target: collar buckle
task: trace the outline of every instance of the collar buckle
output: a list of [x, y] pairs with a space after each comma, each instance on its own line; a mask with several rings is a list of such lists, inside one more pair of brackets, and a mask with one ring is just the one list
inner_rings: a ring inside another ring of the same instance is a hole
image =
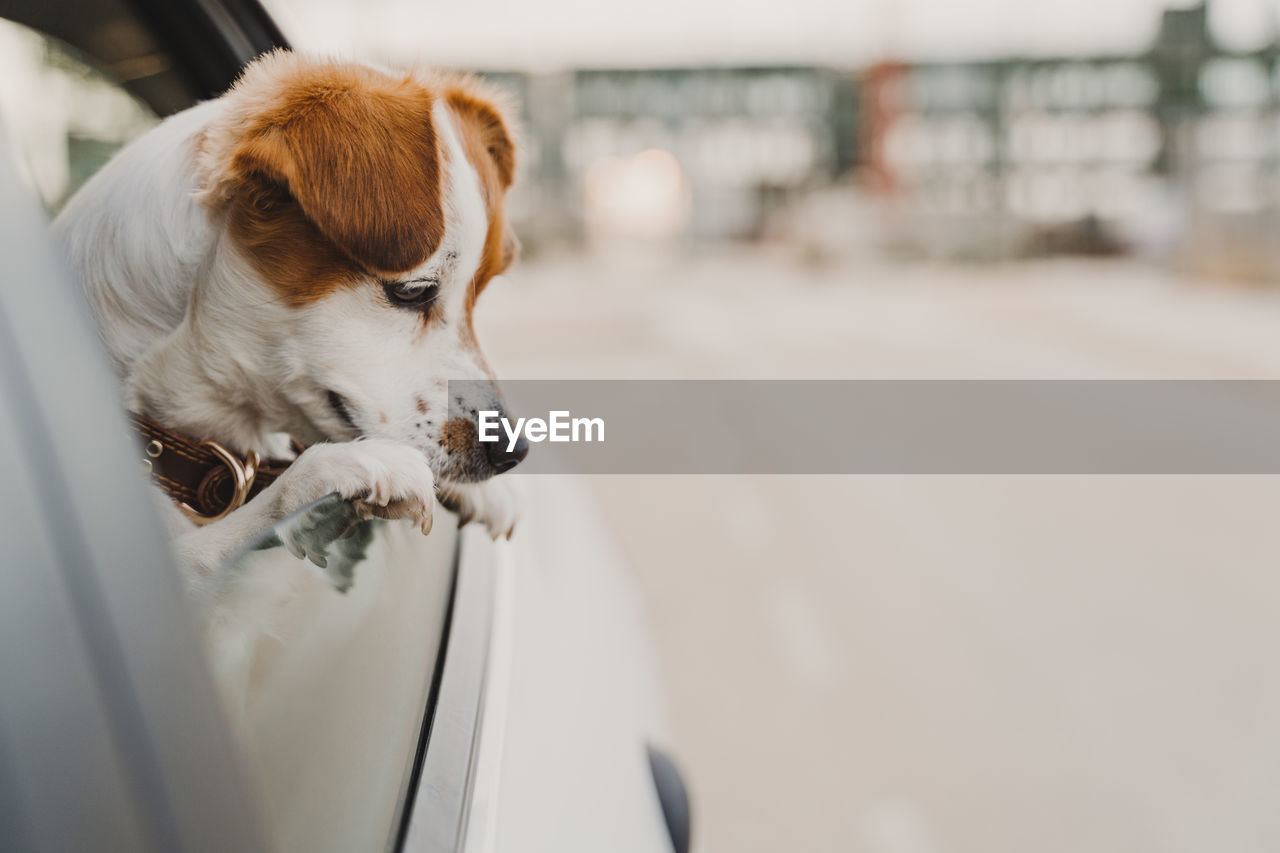
[[232, 477], [233, 493], [230, 503], [219, 513], [212, 515], [203, 514], [185, 502], [178, 501], [178, 506], [185, 516], [196, 524], [202, 526], [222, 519], [245, 503], [257, 473], [260, 462], [259, 455], [254, 451], [250, 450], [242, 461], [239, 457], [217, 442], [207, 440], [201, 442], [201, 446], [210, 449], [228, 468]]

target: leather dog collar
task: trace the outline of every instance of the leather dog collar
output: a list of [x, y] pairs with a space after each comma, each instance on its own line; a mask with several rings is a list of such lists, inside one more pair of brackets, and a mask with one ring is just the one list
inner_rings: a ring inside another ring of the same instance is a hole
[[168, 429], [143, 416], [131, 413], [132, 426], [143, 442], [144, 467], [154, 483], [174, 500], [187, 517], [198, 524], [206, 524], [221, 519], [266, 488], [291, 464], [291, 460], [260, 460], [253, 450], [242, 458], [219, 443], [207, 440], [199, 441]]

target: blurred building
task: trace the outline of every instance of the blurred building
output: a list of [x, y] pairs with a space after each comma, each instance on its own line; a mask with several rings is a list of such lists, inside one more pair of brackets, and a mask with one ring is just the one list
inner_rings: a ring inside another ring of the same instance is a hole
[[1157, 114], [1161, 85], [1150, 67], [1136, 57], [1075, 57], [1065, 60], [1004, 60], [981, 63], [901, 65], [868, 76], [867, 99], [879, 103], [870, 165], [886, 198], [894, 205], [896, 241], [931, 255], [1003, 257], [1018, 253], [1063, 250], [1105, 252], [1117, 246], [1112, 231], [1140, 220], [1160, 199], [1161, 126]]
[[493, 81], [513, 91], [524, 109], [524, 167], [519, 205], [524, 234], [550, 239], [556, 234], [586, 235], [603, 230], [643, 237], [671, 236], [694, 240], [759, 238], [771, 213], [804, 191], [829, 185], [855, 165], [858, 151], [856, 78], [853, 74], [808, 67], [644, 69], [640, 70], [584, 70], [552, 75], [486, 74]]
[[893, 65], [866, 74], [866, 101], [879, 107], [869, 118], [869, 163], [893, 205], [896, 241], [930, 255], [999, 257], [1061, 251], [1103, 253], [1136, 248], [1154, 250], [1193, 267], [1244, 275], [1274, 277], [1280, 270], [1264, 237], [1273, 223], [1276, 208], [1277, 102], [1280, 75], [1275, 44], [1254, 52], [1231, 52], [1216, 44], [1208, 30], [1206, 5], [1165, 11], [1154, 45], [1142, 54], [1044, 59], [1004, 59], [981, 63]]
[[902, 254], [986, 260], [1049, 253], [1107, 253], [1137, 250], [1168, 257], [1190, 267], [1251, 276], [1280, 277], [1280, 265], [1266, 238], [1275, 223], [1280, 180], [1280, 54], [1276, 42], [1252, 52], [1227, 51], [1210, 36], [1205, 4], [1164, 11], [1153, 45], [1137, 54], [996, 59], [961, 63], [885, 61], [859, 71], [814, 67], [730, 67], [627, 70], [594, 69], [552, 74], [497, 73], [488, 76], [514, 91], [524, 109], [526, 161], [516, 216], [534, 246], [560, 235], [578, 239], [609, 232], [697, 241], [760, 238], [776, 214], [833, 185], [876, 204], [883, 245]]

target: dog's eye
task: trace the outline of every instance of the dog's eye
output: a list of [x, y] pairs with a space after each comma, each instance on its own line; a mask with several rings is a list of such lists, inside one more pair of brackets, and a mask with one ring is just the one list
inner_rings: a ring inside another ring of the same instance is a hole
[[430, 305], [437, 297], [439, 289], [437, 282], [427, 280], [418, 280], [406, 282], [385, 281], [381, 282], [388, 299], [393, 305], [412, 308], [422, 308]]

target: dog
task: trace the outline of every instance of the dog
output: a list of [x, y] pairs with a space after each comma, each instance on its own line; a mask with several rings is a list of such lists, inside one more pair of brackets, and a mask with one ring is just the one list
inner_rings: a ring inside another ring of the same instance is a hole
[[[519, 509], [511, 489], [493, 477], [520, 462], [528, 448], [478, 443], [474, 411], [502, 409], [499, 390], [475, 337], [472, 314], [478, 295], [513, 262], [519, 246], [504, 218], [504, 200], [515, 174], [516, 148], [506, 102], [473, 76], [419, 72], [395, 73], [355, 63], [317, 59], [281, 50], [254, 60], [226, 94], [170, 117], [123, 149], [70, 200], [53, 225], [79, 278], [124, 390], [124, 402], [147, 442], [147, 465], [168, 496], [163, 500], [180, 572], [206, 617], [233, 598], [238, 576], [228, 567], [240, 550], [304, 509], [303, 521], [284, 526], [283, 545], [327, 570], [339, 589], [347, 583], [365, 537], [353, 535], [369, 518], [408, 519], [429, 533], [436, 499], [498, 536], [511, 534]], [[207, 483], [182, 485], [175, 470], [212, 458], [206, 480], [231, 493], [230, 506], [216, 514], [194, 505]], [[448, 381], [472, 380], [449, 400]]]

